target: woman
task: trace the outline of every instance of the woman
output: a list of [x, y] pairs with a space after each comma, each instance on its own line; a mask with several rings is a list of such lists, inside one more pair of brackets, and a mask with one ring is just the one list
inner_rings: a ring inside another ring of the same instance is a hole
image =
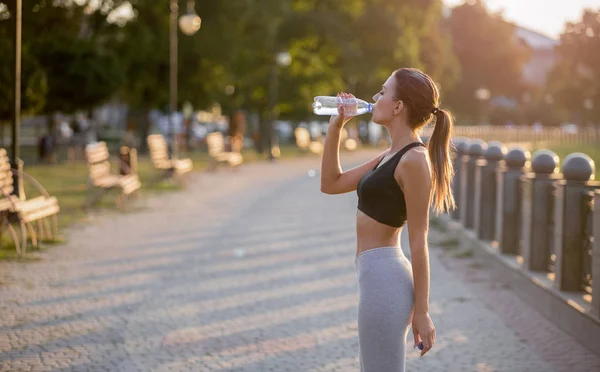
[[[449, 112], [438, 108], [439, 93], [432, 79], [419, 70], [404, 68], [396, 71], [387, 79], [380, 92], [375, 95], [372, 120], [386, 128], [392, 139], [391, 148], [370, 161], [348, 171], [342, 171], [339, 160], [340, 130], [352, 118], [344, 115], [344, 106], [338, 106], [339, 115], [331, 117], [322, 159], [321, 178], [321, 191], [328, 194], [338, 194], [357, 190], [358, 195], [356, 264], [360, 290], [358, 325], [361, 372], [399, 372], [405, 370], [405, 345], [409, 326], [412, 325], [415, 347], [422, 342], [421, 356], [427, 353], [435, 343], [435, 329], [429, 314], [429, 285], [430, 281], [427, 239], [430, 204], [438, 212], [446, 211], [455, 206], [450, 187], [453, 172], [449, 146], [453, 120]], [[403, 254], [399, 244], [400, 233], [407, 220], [411, 255], [411, 263]], [[435, 128], [427, 147], [422, 142], [417, 132], [435, 117]], [[340, 93], [341, 98], [353, 98], [350, 94]]]

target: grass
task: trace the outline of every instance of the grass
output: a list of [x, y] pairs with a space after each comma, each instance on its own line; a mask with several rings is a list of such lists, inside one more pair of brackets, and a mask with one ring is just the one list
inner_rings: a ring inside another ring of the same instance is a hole
[[595, 180], [600, 180], [600, 144], [569, 145], [561, 144], [555, 144], [545, 147], [538, 147], [534, 146], [530, 150], [532, 154], [537, 150], [544, 148], [551, 150], [556, 153], [559, 157], [560, 161], [560, 166], [562, 166], [567, 155], [578, 152], [583, 153], [589, 156], [594, 162], [596, 166], [595, 169]]
[[473, 257], [473, 251], [469, 248], [463, 248], [452, 252], [452, 256], [455, 258], [469, 258]]
[[455, 237], [451, 237], [437, 243], [435, 244], [444, 250], [453, 250], [459, 247], [460, 243], [459, 239]]
[[[64, 233], [65, 229], [76, 223], [84, 223], [88, 220], [85, 206], [88, 171], [84, 161], [51, 165], [33, 165], [29, 166], [25, 163], [24, 171], [34, 177], [47, 191], [51, 195], [57, 197], [61, 210], [58, 216], [58, 227], [59, 235]], [[153, 183], [158, 174], [153, 168], [149, 157], [145, 156], [138, 159], [138, 173], [143, 186], [139, 193], [142, 198], [154, 194], [178, 190], [180, 186], [172, 180], [165, 180], [158, 183]], [[194, 172], [202, 171], [207, 169], [209, 162], [208, 154], [204, 151], [197, 151], [181, 155], [181, 157], [190, 157], [194, 164]], [[101, 211], [118, 211], [114, 201], [118, 195], [119, 190], [111, 190], [101, 198], [95, 209]], [[0, 260], [11, 260], [17, 258], [15, 248], [7, 234], [4, 234], [0, 243]], [[293, 145], [281, 145], [279, 160], [284, 161], [299, 156], [298, 149]], [[260, 155], [250, 148], [242, 152], [246, 164], [266, 159], [266, 154]], [[36, 197], [40, 194], [32, 187], [25, 182], [25, 192], [28, 198]], [[41, 249], [45, 249], [48, 244], [60, 244], [65, 242], [64, 236], [59, 236], [56, 242], [44, 242]], [[112, 163], [114, 172], [118, 169], [116, 161]], [[307, 157], [317, 157], [321, 155], [306, 154]], [[111, 149], [111, 154], [116, 155], [115, 151]], [[29, 246], [28, 251], [33, 250]]]
[[447, 230], [445, 225], [444, 224], [438, 216], [431, 216], [430, 219], [429, 223], [430, 227], [431, 227], [438, 230], [442, 232], [444, 232]]

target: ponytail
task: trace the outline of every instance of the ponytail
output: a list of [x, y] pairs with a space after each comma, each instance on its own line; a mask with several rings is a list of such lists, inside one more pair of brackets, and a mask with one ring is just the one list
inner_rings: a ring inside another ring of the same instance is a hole
[[433, 206], [434, 211], [438, 213], [443, 213], [456, 208], [455, 200], [452, 194], [451, 186], [451, 182], [454, 175], [454, 169], [450, 154], [450, 141], [454, 120], [450, 113], [446, 110], [436, 109], [434, 112], [436, 117], [434, 130], [428, 144], [428, 149], [433, 168], [432, 180]]

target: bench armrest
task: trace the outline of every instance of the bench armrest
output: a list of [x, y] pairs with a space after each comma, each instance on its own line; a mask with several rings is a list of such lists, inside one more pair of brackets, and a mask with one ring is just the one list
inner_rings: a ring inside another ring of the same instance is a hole
[[21, 171], [13, 168], [11, 169], [13, 173], [19, 175], [20, 180], [21, 179], [27, 179], [28, 182], [31, 183], [40, 194], [46, 197], [50, 197], [50, 196], [46, 189], [42, 186], [40, 182], [38, 181], [32, 176], [23, 171]]
[[[0, 187], [0, 192], [1, 196], [5, 198], [10, 203], [10, 207], [9, 210], [12, 211], [17, 210], [17, 206], [13, 198], [10, 197], [12, 196], [8, 194], [1, 188]], [[1, 211], [0, 209], [0, 213], [3, 213], [7, 211], [6, 209], [2, 209]]]

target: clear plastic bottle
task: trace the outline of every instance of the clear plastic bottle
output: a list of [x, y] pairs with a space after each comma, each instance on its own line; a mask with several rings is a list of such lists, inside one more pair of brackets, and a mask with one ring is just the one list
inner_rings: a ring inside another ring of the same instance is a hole
[[334, 115], [338, 115], [338, 105], [341, 104], [344, 106], [345, 116], [355, 116], [372, 112], [373, 104], [357, 98], [344, 98], [333, 96], [318, 96], [314, 98], [313, 108], [313, 112], [318, 115], [325, 115], [329, 116]]

